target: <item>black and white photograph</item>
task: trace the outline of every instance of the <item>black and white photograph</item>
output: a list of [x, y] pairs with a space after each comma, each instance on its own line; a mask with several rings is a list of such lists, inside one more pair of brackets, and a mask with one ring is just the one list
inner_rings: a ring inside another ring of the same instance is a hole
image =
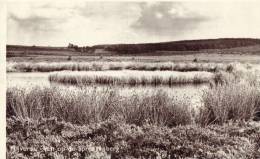
[[1, 88], [5, 95], [5, 102], [1, 102], [3, 109], [5, 125], [1, 125], [5, 134], [2, 145], [6, 148], [5, 157], [9, 159], [116, 159], [260, 159], [260, 0], [217, 0], [205, 1], [201, 0], [149, 1], [111, 1], [55, 0], [39, 1], [13, 0], [0, 3], [0, 9], [4, 11], [6, 40], [4, 44], [5, 51], [0, 53], [6, 57], [1, 60], [6, 79]]

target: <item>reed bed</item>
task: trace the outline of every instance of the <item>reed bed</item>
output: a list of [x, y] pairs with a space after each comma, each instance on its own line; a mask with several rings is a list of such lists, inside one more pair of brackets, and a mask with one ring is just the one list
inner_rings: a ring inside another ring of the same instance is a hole
[[182, 72], [195, 71], [200, 71], [215, 72], [221, 70], [226, 70], [229, 66], [228, 64], [212, 63], [196, 63], [190, 62], [186, 63], [160, 62], [156, 63], [148, 62], [51, 62], [53, 63], [43, 62], [34, 63], [32, 62], [7, 62], [7, 72], [48, 72], [68, 70], [73, 71], [88, 71], [117, 70], [134, 70], [157, 71], [178, 71]]
[[162, 85], [170, 85], [168, 86], [179, 84], [196, 84], [207, 83], [214, 78], [214, 74], [207, 72], [184, 72], [186, 73], [181, 72], [165, 71], [163, 73], [159, 71], [150, 72], [150, 71], [129, 71], [89, 71], [85, 72], [73, 71], [66, 71], [51, 73], [49, 76], [49, 82], [55, 82], [64, 84], [83, 85], [97, 84], [114, 85], [127, 85], [131, 86], [142, 85], [155, 85], [153, 86]]
[[130, 124], [142, 125], [146, 123], [171, 127], [178, 125], [194, 124], [194, 122], [201, 125], [223, 124], [232, 121], [245, 121], [260, 120], [260, 90], [252, 85], [240, 83], [217, 85], [212, 88], [205, 89], [201, 99], [202, 104], [197, 113], [193, 113], [193, 106], [186, 98], [178, 98], [160, 89], [152, 91], [145, 90], [138, 92], [133, 91], [127, 95], [120, 95], [120, 88], [112, 87], [99, 87], [77, 88], [79, 87], [45, 86], [39, 87], [35, 86], [31, 88], [11, 87], [7, 88], [7, 107], [6, 111], [7, 119], [13, 116], [25, 119], [27, 118], [37, 120], [41, 118], [48, 118], [55, 117], [60, 120], [82, 125], [104, 121], [109, 119], [115, 117]]
[[91, 89], [67, 88], [58, 86], [54, 87], [48, 87], [38, 87], [26, 88], [12, 87], [7, 89], [7, 118], [14, 116], [26, 119], [26, 118], [35, 119], [55, 117], [60, 120], [70, 122], [74, 124], [87, 124], [94, 123], [106, 120], [112, 117], [117, 117], [129, 124], [141, 125], [148, 122], [152, 124], [159, 125], [173, 126], [180, 125], [190, 124], [192, 121], [189, 105], [186, 101], [182, 101], [170, 96], [165, 92], [161, 90], [150, 92], [134, 93], [128, 96], [121, 96], [115, 88], [110, 88], [98, 89], [94, 87]]

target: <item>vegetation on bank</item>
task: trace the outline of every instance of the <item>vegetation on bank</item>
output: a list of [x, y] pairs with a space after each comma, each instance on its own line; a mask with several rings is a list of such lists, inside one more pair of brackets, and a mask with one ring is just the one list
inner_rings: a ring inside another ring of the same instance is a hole
[[[222, 65], [218, 67], [218, 71], [213, 73], [205, 71], [192, 71], [188, 72], [174, 71], [139, 71], [133, 70], [111, 71], [110, 70], [104, 71], [64, 71], [54, 72], [49, 74], [49, 81], [63, 84], [80, 85], [102, 84], [105, 85], [126, 85], [131, 86], [144, 85], [142, 86], [149, 85], [157, 86], [160, 85], [168, 85], [168, 86], [184, 84], [194, 84], [211, 83], [211, 85], [220, 84], [236, 83], [241, 80], [250, 84], [256, 84], [257, 80], [257, 74], [256, 70], [251, 67], [253, 66], [237, 63], [230, 63], [232, 64]], [[192, 66], [196, 67], [200, 65], [194, 65], [192, 63], [188, 64], [185, 64], [178, 68], [193, 68], [189, 66]], [[145, 70], [144, 67], [140, 70]], [[161, 63], [165, 67], [167, 66]], [[139, 68], [141, 67], [135, 66]]]
[[156, 86], [161, 85], [167, 85], [169, 86], [179, 84], [194, 84], [209, 83], [214, 77], [212, 73], [206, 72], [188, 72], [184, 73], [180, 72], [164, 71], [163, 73], [159, 71], [152, 72], [146, 71], [89, 71], [85, 72], [71, 71], [64, 71], [60, 72], [56, 72], [49, 75], [49, 82], [55, 82], [64, 84], [81, 85], [101, 84], [106, 85], [127, 85], [131, 86], [142, 85], [152, 85]]
[[45, 62], [40, 62], [36, 63], [30, 62], [7, 62], [7, 72], [45, 72], [62, 71], [66, 70], [71, 71], [93, 71], [116, 70], [131, 70], [154, 71], [178, 71], [180, 72], [199, 71], [216, 72], [222, 70], [226, 70], [230, 65], [233, 66], [233, 64], [208, 63], [191, 63], [193, 62], [185, 63], [161, 62], [155, 63], [157, 62], [53, 62], [49, 63]]

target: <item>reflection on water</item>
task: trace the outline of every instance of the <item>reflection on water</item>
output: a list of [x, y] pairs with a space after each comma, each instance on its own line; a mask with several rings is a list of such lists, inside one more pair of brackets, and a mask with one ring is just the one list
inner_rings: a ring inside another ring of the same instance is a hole
[[48, 80], [48, 77], [49, 73], [29, 72], [31, 73], [7, 73], [7, 86], [31, 86], [36, 85], [45, 86], [49, 86], [50, 84]]
[[[127, 96], [133, 94], [133, 93], [138, 94], [142, 94], [142, 92], [148, 92], [152, 93], [156, 90], [161, 90], [167, 92], [169, 96], [170, 96], [174, 97], [178, 99], [187, 100], [192, 106], [196, 107], [201, 105], [200, 96], [201, 98], [202, 90], [207, 89], [207, 85], [203, 84], [204, 85], [183, 85], [170, 87], [166, 86], [155, 86], [157, 87], [149, 86], [137, 86], [133, 87], [125, 86], [110, 86], [98, 85], [84, 86], [84, 89], [90, 89], [94, 87], [100, 88], [101, 89], [111, 87], [114, 89], [117, 89], [122, 96]], [[49, 73], [29, 72], [31, 73], [7, 73], [7, 86], [10, 87], [16, 86], [23, 87], [41, 86], [45, 86], [58, 85], [64, 87], [74, 87], [79, 89], [83, 88], [72, 86], [59, 84], [55, 83], [51, 83], [48, 81], [48, 77]]]

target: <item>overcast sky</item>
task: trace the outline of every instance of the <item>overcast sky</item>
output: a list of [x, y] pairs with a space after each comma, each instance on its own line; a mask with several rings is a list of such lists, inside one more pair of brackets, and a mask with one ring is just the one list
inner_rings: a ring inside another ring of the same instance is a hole
[[118, 43], [129, 43], [152, 42], [169, 41], [195, 39], [235, 37], [239, 37], [260, 38], [260, 1], [235, 1], [231, 2], [221, 1], [217, 2], [212, 1], [188, 2], [190, 1], [180, 2], [94, 2], [72, 1], [69, 3], [57, 3], [54, 0], [46, 2], [14, 2], [16, 3], [9, 2], [7, 6], [7, 44], [39, 45], [66, 46], [70, 43], [81, 45], [88, 45]]

